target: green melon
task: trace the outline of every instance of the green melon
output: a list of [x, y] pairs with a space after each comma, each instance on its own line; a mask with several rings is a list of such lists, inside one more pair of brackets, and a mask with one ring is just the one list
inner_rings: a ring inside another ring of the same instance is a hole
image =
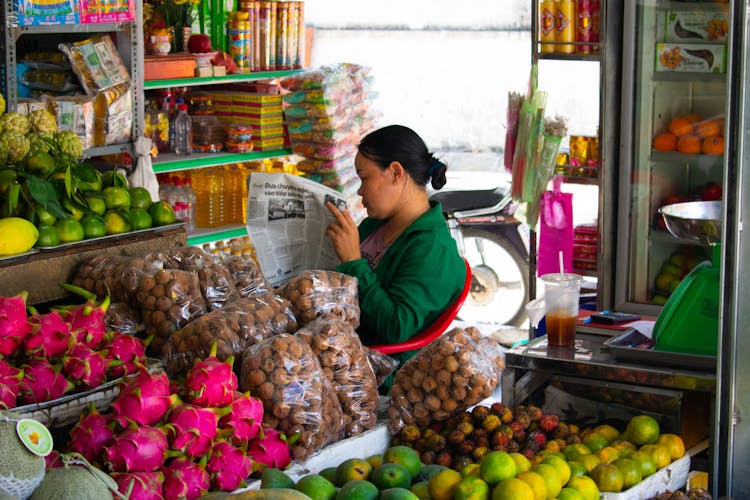
[[[33, 493], [30, 500], [96, 500], [108, 498], [112, 496], [111, 488], [117, 489], [116, 484], [113, 480], [100, 471], [91, 472], [86, 467], [73, 465], [50, 469], [41, 483]], [[102, 473], [97, 478], [94, 473]]]
[[43, 458], [33, 454], [21, 443], [16, 432], [16, 421], [3, 418], [12, 417], [8, 414], [0, 412], [0, 456], [0, 493], [23, 500], [29, 497], [41, 482], [45, 474], [45, 462]]

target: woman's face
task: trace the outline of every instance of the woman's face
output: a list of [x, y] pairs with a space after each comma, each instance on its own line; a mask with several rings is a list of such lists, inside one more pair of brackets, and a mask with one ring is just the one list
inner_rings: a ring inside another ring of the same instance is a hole
[[386, 219], [392, 216], [398, 199], [396, 188], [394, 172], [391, 168], [382, 169], [380, 165], [357, 152], [355, 159], [356, 171], [361, 181], [361, 185], [357, 192], [362, 198], [369, 217], [377, 219]]

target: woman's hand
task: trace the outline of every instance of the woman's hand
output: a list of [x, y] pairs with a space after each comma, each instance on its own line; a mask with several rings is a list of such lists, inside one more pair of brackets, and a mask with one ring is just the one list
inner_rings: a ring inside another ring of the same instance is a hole
[[331, 223], [326, 230], [326, 234], [331, 240], [335, 251], [341, 262], [347, 262], [361, 258], [359, 235], [357, 227], [350, 215], [347, 211], [340, 211], [333, 203], [329, 202], [326, 205], [336, 219], [336, 222]]

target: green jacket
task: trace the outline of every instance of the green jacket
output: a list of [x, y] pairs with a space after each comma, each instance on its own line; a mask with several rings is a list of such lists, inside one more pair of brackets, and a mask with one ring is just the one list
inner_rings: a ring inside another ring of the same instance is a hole
[[[466, 275], [465, 266], [443, 216], [439, 203], [431, 203], [431, 208], [421, 216], [396, 239], [384, 254], [375, 269], [371, 269], [364, 258], [340, 264], [335, 270], [357, 278], [361, 312], [359, 334], [364, 344], [369, 345], [398, 343], [409, 339], [431, 324], [447, 306], [455, 300], [462, 290]], [[367, 218], [359, 226], [360, 242], [386, 221]], [[396, 356], [402, 362], [411, 357], [416, 351], [411, 351]]]

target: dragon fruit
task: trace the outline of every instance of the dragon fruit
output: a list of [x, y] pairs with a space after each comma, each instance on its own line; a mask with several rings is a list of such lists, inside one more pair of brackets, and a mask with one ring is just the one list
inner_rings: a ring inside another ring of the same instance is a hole
[[216, 437], [219, 417], [217, 409], [205, 408], [189, 404], [178, 404], [172, 408], [169, 414], [166, 427], [172, 449], [181, 451], [190, 458], [197, 458], [206, 454], [209, 450], [213, 441]]
[[86, 299], [85, 303], [74, 307], [65, 312], [65, 319], [71, 324], [71, 330], [75, 335], [78, 342], [94, 349], [98, 348], [104, 339], [106, 332], [105, 315], [110, 303], [109, 296], [105, 297], [100, 304], [96, 304], [96, 295], [82, 288], [67, 284], [61, 286], [67, 290], [82, 296]]
[[233, 371], [233, 356], [229, 357], [223, 362], [216, 358], [217, 345], [214, 341], [208, 358], [201, 361], [197, 360], [185, 378], [185, 387], [188, 401], [201, 406], [216, 407], [223, 407], [232, 403], [234, 393], [238, 387], [237, 377]]
[[163, 489], [165, 498], [169, 500], [183, 499], [190, 500], [196, 499], [200, 497], [210, 489], [210, 477], [207, 471], [205, 470], [206, 458], [203, 459], [200, 464], [195, 463], [188, 459], [183, 457], [174, 459], [168, 466], [163, 469], [164, 479]]
[[16, 402], [20, 387], [20, 382], [23, 377], [23, 371], [17, 368], [0, 357], [0, 409], [9, 409], [16, 406]]
[[100, 463], [103, 455], [104, 447], [112, 441], [114, 434], [111, 414], [100, 414], [92, 402], [88, 415], [82, 416], [70, 432], [70, 440], [69, 445], [70, 451], [78, 452], [91, 462]]
[[13, 354], [31, 330], [31, 326], [27, 322], [26, 306], [27, 292], [23, 292], [11, 297], [0, 297], [0, 355], [9, 356]]
[[73, 381], [78, 386], [84, 388], [93, 388], [103, 384], [107, 377], [107, 373], [109, 362], [103, 354], [81, 344], [77, 344], [62, 358], [63, 366], [63, 370], [69, 380]]
[[120, 391], [112, 405], [114, 420], [122, 427], [126, 427], [129, 420], [142, 425], [153, 425], [160, 421], [177, 397], [171, 396], [168, 377], [164, 372], [152, 374], [144, 367], [140, 366], [138, 373], [127, 378], [120, 386]]
[[152, 472], [158, 470], [164, 463], [168, 455], [168, 442], [165, 433], [157, 427], [132, 425], [128, 429], [113, 438], [109, 445], [104, 447], [105, 462], [113, 472]]
[[232, 491], [240, 486], [250, 474], [252, 470], [252, 460], [246, 455], [244, 451], [231, 445], [228, 441], [222, 440], [217, 440], [213, 445], [210, 458], [208, 460], [206, 469], [210, 474], [214, 488], [223, 491]]
[[47, 358], [62, 355], [68, 349], [71, 338], [70, 333], [70, 326], [57, 311], [53, 311], [49, 313], [41, 315], [36, 314], [29, 317], [29, 322], [32, 327], [32, 331], [26, 338], [24, 342], [24, 346], [27, 352], [32, 355]]
[[249, 440], [255, 437], [260, 431], [264, 413], [262, 402], [248, 393], [244, 394], [236, 391], [234, 393], [234, 400], [231, 405], [231, 411], [219, 419], [219, 428], [227, 431], [226, 434], [230, 442], [236, 446], [246, 446]]
[[55, 468], [59, 468], [63, 467], [63, 462], [60, 453], [56, 450], [53, 449], [49, 454], [44, 457], [45, 461], [45, 469], [47, 470]]
[[265, 426], [262, 430], [263, 438], [251, 441], [247, 451], [248, 456], [254, 461], [263, 464], [268, 467], [282, 469], [290, 463], [291, 459], [288, 444], [280, 433], [275, 429]]
[[39, 358], [34, 358], [27, 364], [22, 366], [24, 375], [20, 383], [20, 390], [18, 399], [19, 403], [38, 403], [56, 399], [75, 388], [74, 384], [66, 379], [61, 372], [61, 365], [53, 365], [45, 359]]
[[108, 337], [108, 343], [103, 347], [106, 351], [106, 358], [112, 361], [120, 361], [121, 364], [110, 366], [110, 377], [117, 378], [134, 373], [138, 370], [137, 364], [143, 362], [145, 358], [146, 343], [136, 337], [117, 332], [113, 332]]
[[117, 483], [119, 492], [130, 500], [165, 500], [162, 493], [163, 487], [164, 477], [161, 472], [139, 472], [137, 473], [117, 473], [112, 475]]

